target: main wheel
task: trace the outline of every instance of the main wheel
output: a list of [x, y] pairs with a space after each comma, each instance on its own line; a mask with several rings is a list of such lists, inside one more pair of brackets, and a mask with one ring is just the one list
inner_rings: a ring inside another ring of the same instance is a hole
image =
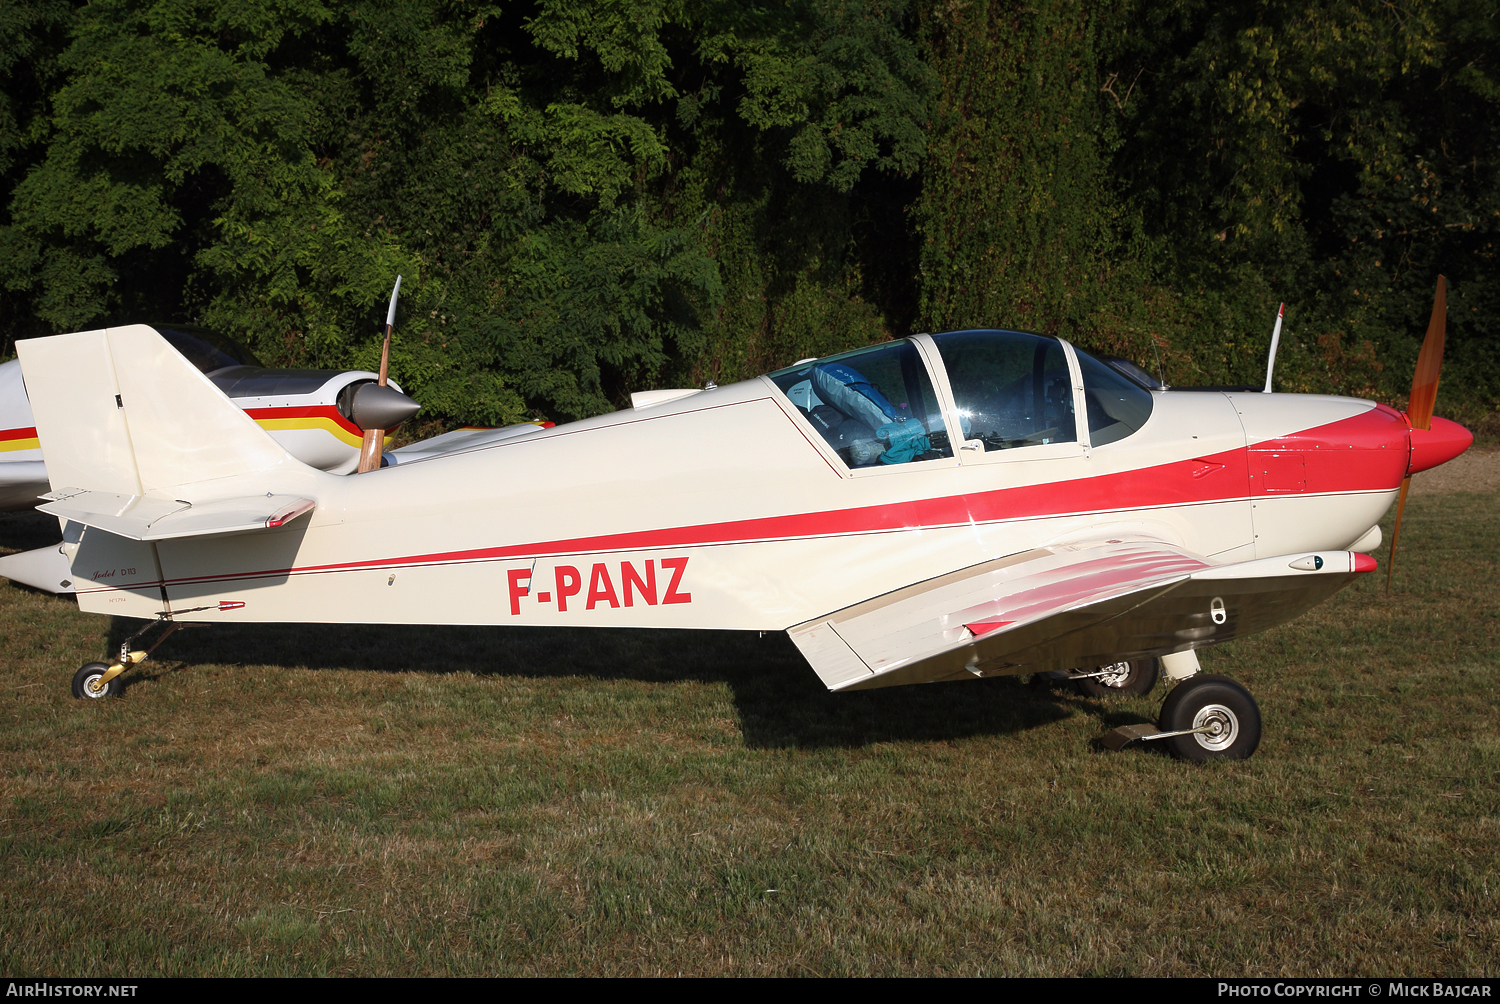
[[1246, 759], [1255, 751], [1261, 738], [1262, 724], [1258, 706], [1248, 691], [1236, 681], [1218, 674], [1199, 674], [1177, 685], [1167, 696], [1162, 707], [1159, 726], [1165, 732], [1202, 729], [1202, 731], [1161, 740], [1173, 756], [1190, 761], [1203, 761], [1213, 759]]
[[1074, 680], [1076, 688], [1083, 696], [1096, 698], [1134, 696], [1148, 693], [1157, 683], [1160, 673], [1160, 660], [1155, 657], [1125, 662], [1120, 662], [1098, 668], [1104, 675]]
[[103, 662], [91, 662], [81, 667], [72, 677], [72, 696], [77, 699], [99, 699], [111, 696], [116, 696], [123, 690], [122, 677], [117, 676], [95, 691], [91, 686], [109, 670], [109, 665]]

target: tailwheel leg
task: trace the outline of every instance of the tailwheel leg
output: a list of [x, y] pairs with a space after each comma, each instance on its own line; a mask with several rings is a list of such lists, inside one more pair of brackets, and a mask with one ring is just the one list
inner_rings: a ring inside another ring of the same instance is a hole
[[[123, 642], [113, 663], [91, 662], [80, 667], [72, 677], [72, 696], [76, 699], [99, 699], [120, 694], [123, 690], [123, 682], [119, 679], [125, 670], [146, 660], [153, 651], [182, 625], [176, 623], [166, 614], [161, 614]], [[162, 629], [155, 641], [144, 649], [132, 649], [131, 645], [153, 630]]]

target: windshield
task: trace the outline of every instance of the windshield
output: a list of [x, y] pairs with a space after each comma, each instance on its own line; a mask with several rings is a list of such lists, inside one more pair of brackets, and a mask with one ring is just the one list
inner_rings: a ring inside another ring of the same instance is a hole
[[986, 452], [1077, 441], [1071, 373], [1060, 341], [1035, 334], [993, 330], [971, 330], [933, 335], [946, 368], [964, 440], [981, 442]]
[[1097, 447], [1124, 439], [1144, 426], [1152, 413], [1154, 402], [1152, 394], [1139, 384], [1123, 375], [1114, 367], [1107, 365], [1084, 352], [1075, 350], [1082, 371], [1091, 445]]

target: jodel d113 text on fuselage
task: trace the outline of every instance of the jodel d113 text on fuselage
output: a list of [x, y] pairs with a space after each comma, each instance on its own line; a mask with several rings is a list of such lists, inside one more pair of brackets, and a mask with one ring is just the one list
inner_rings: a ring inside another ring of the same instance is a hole
[[[1376, 564], [1367, 554], [1405, 477], [1458, 455], [1472, 439], [1460, 426], [1435, 418], [1424, 431], [1390, 407], [1339, 397], [1152, 390], [1059, 339], [992, 329], [921, 335], [811, 362], [730, 386], [637, 395], [634, 408], [466, 449], [460, 442], [366, 474], [338, 476], [301, 464], [148, 326], [128, 326], [18, 343], [52, 488], [42, 509], [60, 517], [83, 611], [177, 622], [353, 622], [786, 630], [830, 690], [1057, 671], [1104, 687], [1155, 676], [1158, 659], [1173, 678], [1196, 672], [1195, 649], [1287, 621]], [[1189, 758], [1248, 756], [1260, 737], [1259, 711], [1241, 686], [1201, 673], [1169, 693], [1160, 725], [1118, 739], [1157, 738]], [[117, 660], [80, 669], [74, 693], [88, 698], [115, 692], [122, 671], [145, 655], [126, 644]]]

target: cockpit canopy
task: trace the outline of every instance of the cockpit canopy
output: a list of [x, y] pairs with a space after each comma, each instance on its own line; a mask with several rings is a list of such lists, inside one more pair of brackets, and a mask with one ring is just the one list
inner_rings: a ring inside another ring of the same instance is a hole
[[769, 376], [850, 468], [897, 464], [952, 457], [952, 448], [930, 375], [912, 341], [897, 341], [836, 355], [773, 373]]
[[229, 367], [244, 366], [260, 368], [264, 365], [247, 347], [235, 340], [200, 326], [174, 323], [152, 323], [151, 327], [164, 337], [174, 348], [203, 373], [210, 375]]
[[[1152, 411], [1152, 393], [1131, 378], [1057, 338], [1003, 330], [966, 330], [927, 336], [943, 372], [931, 374], [915, 339], [891, 342], [800, 364], [771, 374], [770, 378], [851, 469], [952, 458], [952, 436], [959, 436], [967, 449], [989, 452], [1080, 441], [1074, 387], [1082, 385], [1089, 445], [1096, 448], [1124, 439], [1145, 425]], [[951, 401], [948, 415], [934, 387], [945, 384]]]

